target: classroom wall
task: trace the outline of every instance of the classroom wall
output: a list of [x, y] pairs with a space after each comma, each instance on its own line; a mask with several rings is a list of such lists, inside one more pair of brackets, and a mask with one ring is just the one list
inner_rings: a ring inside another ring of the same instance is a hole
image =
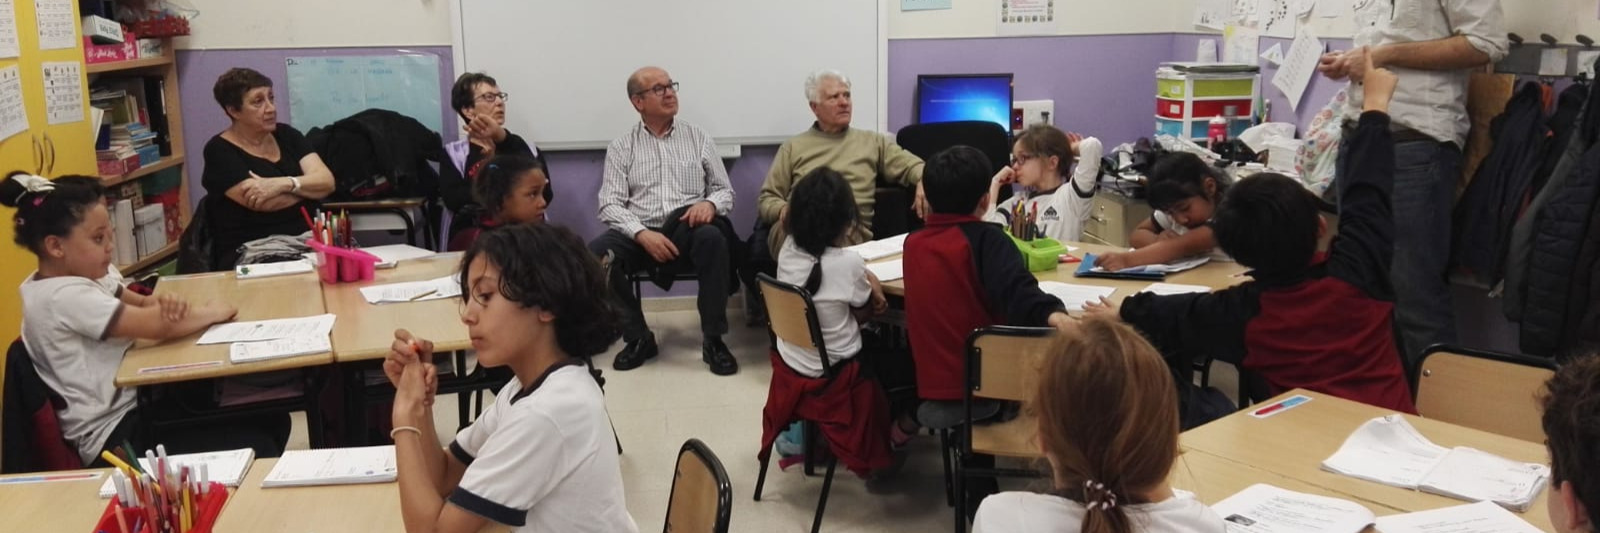
[[177, 4], [188, 4], [200, 12], [191, 21], [192, 35], [176, 40], [177, 48], [195, 50], [345, 47], [450, 46], [452, 41], [450, 26], [450, 0], [285, 0], [263, 1], [215, 0], [180, 0]]

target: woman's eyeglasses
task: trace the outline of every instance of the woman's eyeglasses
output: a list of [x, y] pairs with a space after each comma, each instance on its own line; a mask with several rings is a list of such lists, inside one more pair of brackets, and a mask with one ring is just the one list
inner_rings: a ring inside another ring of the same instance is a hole
[[497, 101], [503, 102], [509, 100], [509, 93], [501, 92], [497, 92], [495, 93], [486, 93], [479, 95], [476, 99], [485, 103], [494, 103]]

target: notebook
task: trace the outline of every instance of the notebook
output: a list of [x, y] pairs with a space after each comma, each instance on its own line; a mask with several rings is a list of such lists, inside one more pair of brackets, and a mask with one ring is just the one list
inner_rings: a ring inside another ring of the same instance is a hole
[[[194, 467], [205, 464], [209, 480], [231, 487], [238, 487], [246, 475], [254, 459], [254, 450], [249, 448], [235, 450], [177, 455], [169, 455], [168, 459], [173, 465]], [[116, 492], [110, 475], [99, 489], [99, 498], [106, 499], [112, 497]], [[146, 458], [139, 458], [140, 467], [146, 471], [151, 471], [154, 467]]]
[[262, 488], [375, 483], [383, 483], [395, 481], [397, 474], [394, 445], [380, 446], [286, 451], [263, 480]]
[[1324, 470], [1397, 487], [1422, 491], [1469, 501], [1491, 501], [1514, 511], [1525, 512], [1548, 482], [1551, 473], [1546, 465], [1514, 461], [1467, 447], [1445, 448], [1434, 444], [1423, 436], [1400, 415], [1389, 415], [1368, 421], [1350, 435], [1337, 452], [1320, 464]]
[[402, 303], [460, 297], [461, 289], [457, 276], [452, 274], [428, 280], [376, 285], [359, 288], [363, 297], [369, 304]]
[[1150, 280], [1161, 280], [1165, 278], [1165, 272], [1153, 270], [1146, 266], [1129, 268], [1116, 271], [1111, 271], [1095, 266], [1097, 255], [1086, 253], [1074, 274], [1077, 277], [1091, 277], [1117, 279]]
[[896, 260], [877, 263], [869, 263], [865, 267], [874, 274], [880, 282], [890, 282], [904, 278], [903, 267], [903, 260], [897, 259]]
[[1292, 491], [1265, 484], [1255, 484], [1212, 506], [1212, 510], [1223, 519], [1227, 533], [1359, 533], [1371, 524], [1384, 533], [1534, 533], [1540, 530], [1492, 502], [1481, 502], [1438, 509], [1378, 517], [1370, 510], [1357, 503], [1341, 499]]
[[1098, 302], [1100, 298], [1110, 296], [1115, 292], [1115, 288], [1089, 285], [1082, 285], [1050, 281], [1042, 281], [1037, 284], [1040, 290], [1055, 297], [1060, 300], [1067, 311], [1082, 311], [1085, 303], [1090, 302]]
[[312, 263], [302, 260], [273, 263], [238, 265], [235, 269], [237, 279], [252, 279], [312, 272], [313, 268]]

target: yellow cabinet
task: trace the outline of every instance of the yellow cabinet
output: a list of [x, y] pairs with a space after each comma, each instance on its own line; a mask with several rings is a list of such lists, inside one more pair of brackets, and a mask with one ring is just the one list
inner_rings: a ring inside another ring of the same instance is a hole
[[[34, 1], [14, 2], [21, 57], [0, 60], [0, 68], [18, 66], [30, 129], [0, 141], [0, 177], [17, 169], [52, 177], [72, 174], [95, 176], [98, 172], [92, 132], [88, 119], [88, 93], [80, 27], [74, 22], [74, 47], [54, 50], [40, 50]], [[16, 289], [22, 279], [36, 267], [36, 260], [29, 252], [13, 244], [12, 210], [0, 208], [5, 220], [0, 225], [0, 345], [8, 345], [20, 331], [21, 305]], [[77, 65], [79, 87], [84, 111], [84, 120], [56, 125], [48, 125], [43, 67], [46, 62], [69, 62]], [[74, 21], [79, 20], [77, 2], [72, 4]]]

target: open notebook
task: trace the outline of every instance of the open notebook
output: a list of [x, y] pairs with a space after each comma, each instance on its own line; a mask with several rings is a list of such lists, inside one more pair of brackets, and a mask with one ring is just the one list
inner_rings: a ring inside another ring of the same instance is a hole
[[262, 488], [327, 485], [377, 483], [395, 481], [397, 474], [394, 445], [380, 446], [286, 451], [263, 480]]
[[1402, 488], [1413, 489], [1469, 501], [1491, 501], [1514, 511], [1525, 511], [1548, 483], [1550, 468], [1541, 464], [1514, 461], [1478, 450], [1464, 447], [1446, 448], [1434, 444], [1423, 436], [1400, 415], [1389, 415], [1368, 421], [1350, 435], [1339, 449], [1321, 464], [1324, 470]]
[[[254, 450], [247, 448], [235, 450], [177, 455], [171, 455], [167, 458], [172, 465], [197, 467], [204, 464], [209, 480], [231, 487], [238, 487], [248, 471], [254, 459]], [[99, 489], [99, 496], [104, 499], [112, 497], [116, 492], [110, 475]], [[140, 467], [147, 472], [155, 467], [148, 459], [139, 458]]]
[[1374, 523], [1382, 533], [1535, 533], [1540, 530], [1490, 501], [1432, 510], [1378, 517], [1369, 509], [1352, 501], [1291, 491], [1267, 484], [1256, 484], [1212, 506], [1212, 510], [1224, 520], [1228, 533], [1358, 533]]

